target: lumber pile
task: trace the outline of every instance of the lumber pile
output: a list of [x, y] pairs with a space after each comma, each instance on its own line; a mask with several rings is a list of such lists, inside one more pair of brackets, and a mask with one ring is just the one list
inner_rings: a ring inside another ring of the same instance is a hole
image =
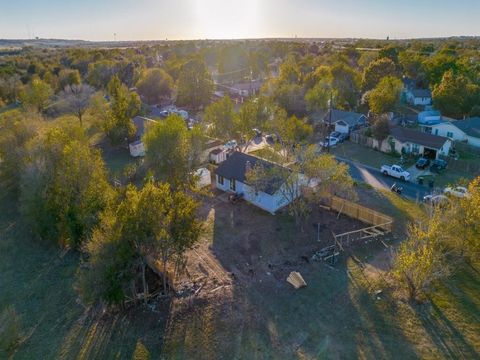
[[291, 272], [287, 278], [287, 282], [288, 282], [296, 289], [303, 288], [301, 287], [306, 287], [307, 285], [305, 281], [299, 272]]

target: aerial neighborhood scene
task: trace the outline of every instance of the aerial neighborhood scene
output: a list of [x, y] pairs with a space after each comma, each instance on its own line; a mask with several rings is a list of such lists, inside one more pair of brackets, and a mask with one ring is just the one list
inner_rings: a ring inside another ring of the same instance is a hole
[[254, 0], [127, 0], [17, 1], [0, 1], [0, 359], [480, 359], [480, 21], [479, 0], [372, 1]]

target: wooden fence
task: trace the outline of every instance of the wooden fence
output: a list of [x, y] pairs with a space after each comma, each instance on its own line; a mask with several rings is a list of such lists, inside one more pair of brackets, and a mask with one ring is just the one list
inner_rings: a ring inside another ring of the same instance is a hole
[[460, 151], [467, 153], [471, 153], [473, 154], [480, 155], [480, 148], [479, 148], [463, 142], [455, 142], [455, 148]]
[[335, 196], [328, 200], [330, 208], [341, 213], [370, 225], [377, 226], [388, 232], [392, 231], [393, 224], [394, 220], [393, 218], [381, 213], [366, 207], [349, 201]]
[[368, 137], [362, 134], [361, 132], [357, 131], [356, 132], [352, 132], [350, 135], [350, 141], [351, 141], [360, 145], [365, 146], [372, 148], [374, 147], [374, 140], [372, 137]]
[[464, 160], [460, 159], [456, 160], [446, 156], [440, 156], [440, 158], [448, 162], [448, 169], [455, 171], [458, 171], [466, 173], [479, 174], [480, 172], [480, 160], [474, 161], [476, 160]]

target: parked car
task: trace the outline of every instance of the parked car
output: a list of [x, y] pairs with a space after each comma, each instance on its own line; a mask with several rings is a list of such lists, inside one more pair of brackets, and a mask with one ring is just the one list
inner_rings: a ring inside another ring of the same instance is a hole
[[430, 170], [433, 172], [439, 172], [446, 169], [447, 167], [447, 162], [444, 160], [440, 159], [436, 159], [431, 162]]
[[393, 165], [391, 166], [387, 165], [383, 165], [380, 170], [384, 175], [394, 177], [399, 179], [403, 181], [409, 181], [411, 176], [409, 172], [404, 170], [401, 166], [397, 165]]
[[471, 196], [467, 188], [461, 186], [457, 186], [455, 187], [448, 187], [444, 189], [444, 194], [447, 195], [456, 197], [461, 198], [468, 198]]
[[326, 137], [325, 141], [319, 142], [320, 146], [325, 147], [329, 146], [330, 147], [336, 146], [339, 142], [339, 139], [335, 137], [329, 136], [330, 137]]
[[417, 169], [425, 169], [429, 166], [430, 162], [430, 160], [422, 157], [423, 158], [419, 158], [416, 163], [415, 166]]
[[424, 203], [429, 204], [433, 206], [438, 206], [443, 207], [447, 205], [450, 201], [447, 196], [443, 195], [427, 195], [423, 197], [423, 201]]
[[224, 146], [224, 149], [229, 150], [233, 150], [237, 148], [238, 146], [238, 144], [236, 140], [232, 140], [228, 141]]
[[330, 137], [333, 137], [338, 139], [340, 143], [343, 142], [349, 138], [349, 134], [347, 133], [342, 133], [337, 131], [333, 131], [330, 135]]

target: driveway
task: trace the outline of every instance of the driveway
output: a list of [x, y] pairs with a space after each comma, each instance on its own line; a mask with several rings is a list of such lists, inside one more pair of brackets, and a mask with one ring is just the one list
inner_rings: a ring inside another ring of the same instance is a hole
[[421, 186], [413, 182], [402, 182], [397, 179], [383, 175], [379, 169], [345, 159], [340, 157], [336, 157], [337, 160], [346, 164], [349, 166], [350, 174], [354, 180], [365, 182], [375, 188], [388, 190], [395, 183], [403, 188], [402, 195], [413, 200], [421, 201], [425, 195], [430, 194], [432, 190], [425, 186]]

